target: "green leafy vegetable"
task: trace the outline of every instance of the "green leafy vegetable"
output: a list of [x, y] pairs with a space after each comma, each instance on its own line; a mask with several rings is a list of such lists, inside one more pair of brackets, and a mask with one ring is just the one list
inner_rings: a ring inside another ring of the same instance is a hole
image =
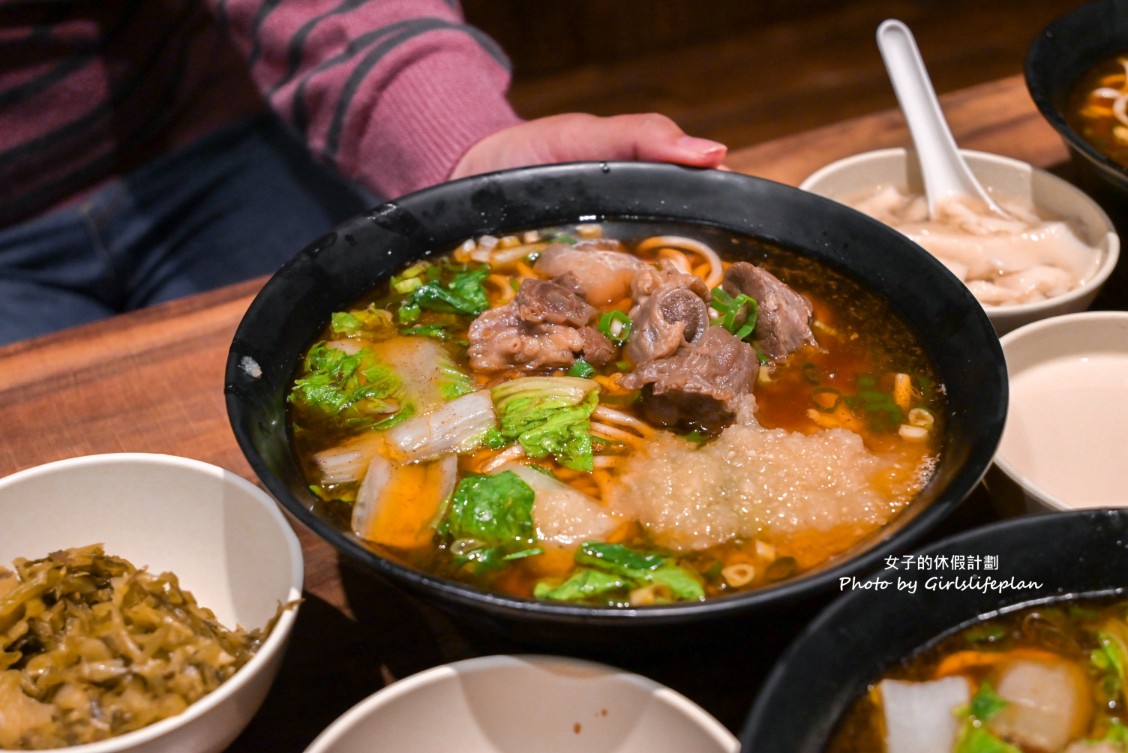
[[439, 534], [447, 539], [457, 567], [467, 566], [479, 574], [496, 569], [513, 560], [542, 553], [542, 549], [537, 545], [535, 529], [531, 513], [535, 495], [533, 489], [511, 470], [488, 476], [475, 475], [464, 478], [456, 487], [444, 517], [438, 527]]
[[1005, 636], [1008, 632], [1005, 626], [992, 622], [988, 622], [981, 625], [977, 625], [970, 628], [965, 632], [964, 637], [970, 644], [991, 643]]
[[1000, 739], [981, 726], [967, 724], [962, 728], [953, 753], [1022, 753], [1021, 749]]
[[1107, 633], [1098, 632], [1099, 646], [1094, 649], [1090, 657], [1091, 662], [1099, 669], [1109, 671], [1119, 677], [1123, 675], [1124, 660], [1116, 643]]
[[297, 407], [312, 415], [325, 419], [332, 419], [354, 428], [361, 427], [385, 428], [400, 420], [407, 418], [411, 411], [402, 401], [404, 393], [402, 380], [392, 369], [378, 360], [370, 349], [363, 349], [351, 354], [319, 342], [309, 350], [303, 365], [303, 376], [296, 379], [288, 399]]
[[391, 278], [390, 285], [392, 291], [401, 295], [407, 295], [420, 287], [430, 279], [438, 279], [439, 269], [429, 261], [420, 261], [406, 268], [402, 273]]
[[1097, 631], [1098, 647], [1093, 650], [1090, 656], [1091, 663], [1105, 674], [1104, 687], [1109, 696], [1116, 696], [1122, 693], [1125, 685], [1128, 668], [1128, 630], [1121, 621], [1109, 620], [1103, 625], [1103, 629]]
[[590, 428], [590, 416], [599, 401], [598, 384], [590, 380], [573, 377], [525, 377], [506, 382], [493, 389], [492, 394], [499, 416], [499, 427], [486, 442], [495, 448], [515, 441], [520, 444], [528, 456], [539, 459], [550, 456], [569, 469], [590, 472], [593, 468], [593, 452]]
[[444, 353], [435, 360], [434, 373], [434, 384], [441, 399], [448, 402], [476, 390], [476, 384], [470, 375], [459, 368], [457, 364]]
[[620, 544], [585, 542], [576, 553], [575, 558], [578, 567], [568, 579], [555, 586], [545, 582], [536, 584], [534, 595], [541, 599], [579, 602], [625, 600], [630, 598], [630, 592], [640, 588], [655, 587], [660, 601], [693, 601], [704, 599], [704, 589], [697, 575], [669, 558], [653, 552], [645, 552]]
[[961, 727], [953, 753], [1021, 753], [1020, 749], [1000, 739], [987, 730], [984, 723], [998, 713], [1007, 705], [1007, 701], [998, 695], [991, 684], [985, 681], [981, 684], [965, 710], [966, 718]]
[[373, 335], [381, 339], [394, 335], [396, 330], [391, 312], [371, 305], [365, 309], [335, 312], [331, 316], [330, 328], [334, 333], [350, 337]]
[[445, 341], [453, 339], [449, 324], [429, 324], [400, 328], [399, 333], [404, 335], [430, 337], [440, 341]]
[[758, 304], [755, 299], [743, 293], [733, 296], [720, 287], [712, 289], [710, 305], [719, 315], [711, 319], [711, 324], [723, 327], [739, 339], [744, 340], [751, 336], [755, 329], [758, 318]]
[[997, 694], [990, 682], [984, 681], [970, 701], [969, 708], [970, 715], [980, 721], [987, 721], [1007, 705], [1007, 701]]
[[1108, 719], [1109, 728], [1106, 734], [1101, 738], [1099, 742], [1106, 742], [1117, 747], [1121, 750], [1128, 750], [1128, 727], [1118, 719], [1114, 718]]
[[[486, 310], [489, 305], [484, 283], [491, 271], [488, 265], [456, 271], [452, 275], [444, 274], [444, 268], [437, 265], [429, 265], [411, 277], [403, 277], [393, 281], [393, 289], [401, 292], [411, 290], [399, 305], [398, 318], [403, 325], [412, 325], [418, 322], [423, 310], [470, 316], [476, 316]], [[415, 265], [410, 272], [421, 265]]]
[[569, 578], [559, 585], [553, 586], [543, 582], [535, 584], [534, 597], [543, 600], [572, 602], [579, 603], [608, 601], [608, 596], [629, 592], [632, 586], [631, 582], [619, 575], [602, 570], [591, 568], [578, 568]]

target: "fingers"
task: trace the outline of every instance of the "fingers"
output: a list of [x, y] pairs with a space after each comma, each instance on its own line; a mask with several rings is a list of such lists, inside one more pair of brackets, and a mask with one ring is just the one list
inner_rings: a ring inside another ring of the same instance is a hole
[[645, 161], [669, 162], [699, 167], [715, 167], [721, 164], [727, 152], [725, 145], [715, 141], [688, 135], [668, 117], [657, 114], [642, 114], [598, 118], [590, 130], [588, 144], [597, 145], [610, 156], [603, 157], [592, 155], [585, 159], [635, 159]]
[[632, 160], [666, 162], [697, 167], [720, 167], [728, 150], [722, 143], [688, 135], [668, 117], [653, 113], [602, 117], [586, 114], [573, 113], [532, 120], [488, 136], [471, 147], [452, 173], [452, 178], [524, 165], [597, 160]]
[[546, 142], [552, 150], [552, 161], [601, 160], [634, 160], [668, 162], [701, 167], [715, 167], [722, 162], [727, 150], [724, 145], [714, 141], [687, 135], [671, 118], [655, 113], [601, 117], [579, 114], [558, 116], [538, 122], [545, 130]]

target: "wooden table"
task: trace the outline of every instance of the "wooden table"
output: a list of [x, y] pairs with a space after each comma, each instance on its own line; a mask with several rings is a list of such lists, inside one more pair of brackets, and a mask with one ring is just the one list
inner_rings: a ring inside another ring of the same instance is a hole
[[[224, 406], [223, 381], [226, 352], [239, 320], [262, 281], [257, 280], [0, 349], [0, 475], [71, 455], [126, 451], [170, 453], [204, 460], [254, 478], [231, 433]], [[440, 663], [486, 653], [525, 650], [495, 637], [479, 635], [416, 603], [389, 586], [356, 571], [329, 546], [298, 525], [306, 560], [305, 598], [291, 646], [276, 685], [261, 710], [231, 751], [300, 751], [340, 713], [387, 682]], [[759, 679], [793, 633], [750, 625], [736, 628], [735, 647], [720, 661], [689, 645], [658, 653], [623, 648], [610, 656], [619, 664], [648, 674], [692, 697], [737, 732]], [[1067, 174], [1066, 151], [1056, 135], [1037, 113], [1019, 76], [956, 92], [944, 98], [944, 108], [960, 146], [1005, 154]], [[765, 143], [731, 154], [731, 168], [793, 185], [827, 162], [867, 149], [909, 144], [902, 117], [892, 110]], [[1122, 277], [1098, 305], [1121, 308], [1127, 303]], [[792, 616], [800, 625], [809, 615]]]

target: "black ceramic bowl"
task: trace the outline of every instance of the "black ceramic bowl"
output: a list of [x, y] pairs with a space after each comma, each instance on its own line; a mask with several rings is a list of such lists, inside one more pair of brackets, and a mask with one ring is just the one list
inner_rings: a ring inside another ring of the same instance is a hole
[[[1007, 394], [1005, 367], [999, 342], [984, 312], [961, 283], [930, 255], [898, 233], [852, 209], [797, 189], [736, 173], [640, 163], [579, 163], [514, 170], [461, 180], [415, 193], [348, 221], [302, 251], [269, 280], [249, 308], [234, 337], [226, 369], [226, 399], [233, 430], [254, 471], [291, 514], [362, 567], [455, 614], [472, 617], [525, 638], [576, 638], [581, 627], [677, 625], [738, 615], [831, 591], [839, 575], [864, 571], [917, 540], [972, 491], [990, 463], [1003, 427]], [[293, 455], [286, 426], [285, 396], [301, 357], [334, 312], [351, 303], [407, 263], [426, 254], [445, 252], [471, 236], [597, 220], [621, 220], [684, 223], [761, 238], [801, 252], [841, 270], [883, 296], [921, 334], [947, 388], [946, 450], [932, 481], [898, 519], [850, 552], [816, 571], [770, 588], [706, 602], [612, 610], [505, 597], [427, 575], [378, 556], [357, 537], [319, 515]]]
[[1070, 91], [1079, 78], [1096, 63], [1112, 55], [1128, 51], [1128, 0], [1098, 0], [1081, 6], [1051, 22], [1032, 42], [1026, 56], [1024, 74], [1029, 93], [1042, 115], [1060, 135], [1066, 145], [1076, 171], [1079, 185], [1101, 202], [1110, 213], [1119, 208], [1128, 211], [1128, 169], [1108, 158], [1067, 124], [1065, 110]]
[[[935, 568], [884, 570], [871, 580], [888, 584], [885, 589], [851, 589], [813, 620], [780, 658], [763, 685], [741, 734], [743, 751], [787, 751], [791, 753], [822, 753], [841, 715], [888, 667], [939, 637], [982, 618], [1035, 603], [1079, 597], [1112, 595], [1128, 590], [1128, 510], [1083, 510], [1015, 518], [951, 537], [919, 552], [928, 555], [979, 555], [996, 557], [997, 569], [952, 570]], [[940, 587], [976, 577], [1012, 584], [1017, 588], [949, 590]], [[915, 593], [902, 583], [917, 583]]]

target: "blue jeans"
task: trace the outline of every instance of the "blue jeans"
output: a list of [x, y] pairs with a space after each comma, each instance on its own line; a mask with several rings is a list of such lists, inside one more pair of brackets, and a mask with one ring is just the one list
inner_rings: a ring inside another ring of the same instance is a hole
[[217, 287], [271, 273], [306, 245], [342, 221], [372, 206], [373, 200], [315, 161], [277, 119], [266, 116], [219, 131], [170, 153], [73, 204], [0, 231], [0, 345]]

